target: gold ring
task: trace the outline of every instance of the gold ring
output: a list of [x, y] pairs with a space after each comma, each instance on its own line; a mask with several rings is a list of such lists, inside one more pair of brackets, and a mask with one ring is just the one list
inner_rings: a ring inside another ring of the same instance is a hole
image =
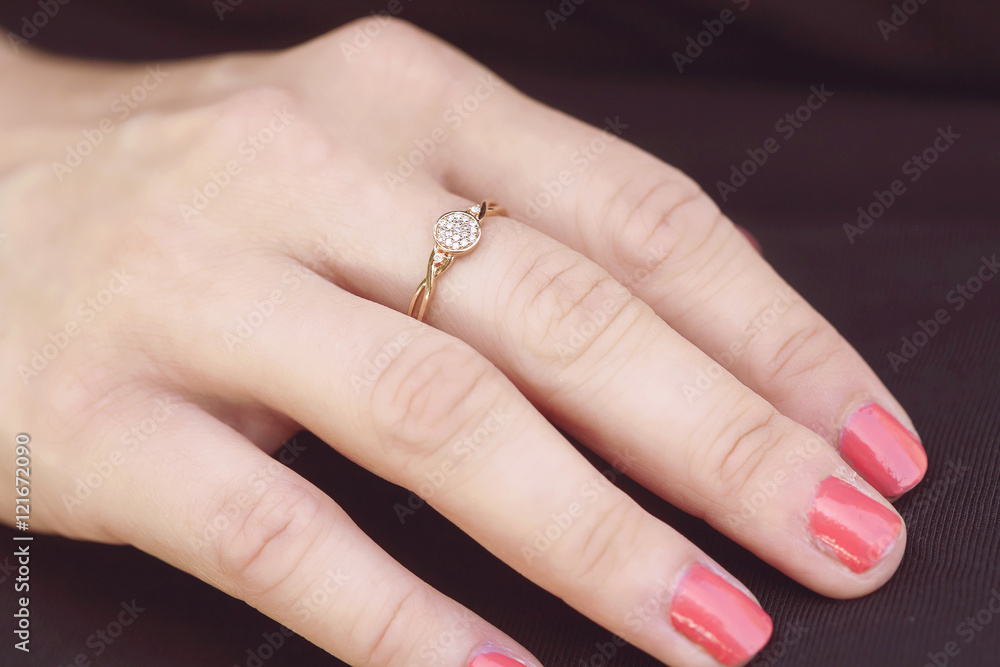
[[444, 214], [436, 222], [433, 233], [435, 244], [428, 261], [426, 277], [417, 288], [410, 302], [407, 314], [422, 322], [432, 295], [436, 280], [451, 264], [455, 257], [471, 252], [480, 240], [482, 219], [490, 215], [506, 215], [505, 209], [492, 201], [484, 201], [479, 204], [471, 206], [465, 211], [452, 211]]

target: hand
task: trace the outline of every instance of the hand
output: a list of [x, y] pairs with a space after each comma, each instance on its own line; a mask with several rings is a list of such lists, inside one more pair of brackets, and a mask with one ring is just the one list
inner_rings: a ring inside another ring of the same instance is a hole
[[[4, 220], [0, 297], [6, 321], [0, 356], [12, 390], [2, 402], [2, 442], [32, 434], [32, 527], [77, 538], [135, 545], [249, 603], [352, 665], [509, 665], [502, 656], [538, 665], [524, 648], [405, 570], [367, 538], [332, 500], [271, 456], [301, 427], [386, 479], [410, 488], [516, 570], [630, 642], [671, 665], [739, 664], [763, 647], [771, 622], [743, 587], [691, 543], [612, 485], [561, 436], [550, 420], [666, 500], [706, 521], [804, 585], [833, 598], [865, 595], [888, 580], [904, 555], [905, 529], [888, 501], [920, 481], [927, 461], [903, 410], [853, 349], [774, 272], [693, 181], [620, 138], [615, 118], [603, 130], [587, 126], [522, 96], [480, 65], [405, 23], [370, 18], [283, 53], [213, 57], [152, 67], [71, 63], [27, 53], [0, 63], [12, 100], [0, 110], [0, 220]], [[440, 277], [424, 324], [404, 315], [425, 271], [434, 221], [446, 211], [462, 211], [488, 196], [507, 206], [512, 217], [487, 217], [479, 245]], [[358, 30], [371, 35], [364, 49], [353, 43]]]

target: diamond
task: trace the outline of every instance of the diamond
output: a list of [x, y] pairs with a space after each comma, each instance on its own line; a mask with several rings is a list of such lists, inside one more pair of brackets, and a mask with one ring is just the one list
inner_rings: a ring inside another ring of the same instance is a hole
[[481, 209], [479, 205], [474, 205], [469, 208], [469, 211], [472, 215], [477, 216], [479, 215]]
[[442, 253], [435, 252], [433, 256], [433, 262], [436, 263], [441, 263], [444, 259], [444, 255], [440, 254]]
[[470, 249], [478, 242], [481, 232], [479, 221], [472, 214], [462, 211], [448, 212], [440, 218], [435, 226], [434, 235], [435, 240], [441, 250], [458, 251], [466, 251]]

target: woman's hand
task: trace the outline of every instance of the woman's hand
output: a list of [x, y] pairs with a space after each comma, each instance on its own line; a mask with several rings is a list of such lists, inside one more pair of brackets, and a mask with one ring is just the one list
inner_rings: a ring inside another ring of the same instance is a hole
[[[527, 99], [480, 65], [405, 23], [369, 18], [285, 53], [215, 57], [146, 67], [65, 62], [26, 53], [0, 63], [6, 100], [0, 110], [0, 302], [4, 314], [0, 361], [7, 378], [0, 434], [11, 450], [1, 465], [10, 472], [16, 433], [31, 433], [33, 528], [83, 539], [133, 544], [237, 596], [349, 663], [377, 665], [508, 665], [495, 653], [539, 664], [515, 642], [417, 579], [370, 541], [331, 499], [269, 455], [301, 427], [386, 479], [413, 490], [511, 566], [628, 641], [671, 665], [738, 664], [767, 642], [771, 622], [737, 582], [683, 537], [613, 486], [562, 437], [550, 420], [668, 501], [706, 521], [798, 581], [825, 595], [848, 598], [872, 592], [893, 574], [904, 552], [905, 530], [888, 501], [920, 481], [927, 461], [903, 410], [853, 349], [773, 271], [704, 193], [684, 175], [619, 138], [620, 120], [597, 130]], [[511, 217], [487, 217], [479, 246], [440, 277], [424, 325], [404, 314], [425, 271], [434, 220], [491, 197], [508, 207]]]

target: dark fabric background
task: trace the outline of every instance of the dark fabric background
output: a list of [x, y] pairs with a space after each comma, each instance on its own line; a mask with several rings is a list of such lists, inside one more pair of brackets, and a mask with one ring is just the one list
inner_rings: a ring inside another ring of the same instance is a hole
[[[544, 12], [558, 9], [559, 2], [432, 3], [426, 0], [404, 0], [403, 16], [458, 44], [532, 95], [598, 125], [609, 115], [626, 123], [625, 138], [689, 172], [717, 197], [715, 183], [773, 132], [775, 121], [804, 101], [812, 84], [825, 84], [835, 95], [738, 192], [719, 202], [727, 213], [759, 236], [769, 261], [852, 341], [908, 409], [925, 441], [931, 463], [924, 483], [897, 504], [909, 530], [909, 550], [897, 575], [884, 588], [860, 600], [834, 602], [807, 591], [693, 518], [683, 515], [627, 480], [619, 483], [651, 511], [680, 529], [749, 586], [775, 620], [774, 640], [753, 665], [924, 666], [951, 641], [961, 650], [947, 665], [987, 667], [1000, 664], [1000, 621], [987, 606], [1000, 587], [1000, 278], [989, 283], [959, 312], [947, 300], [948, 291], [973, 276], [982, 258], [1000, 254], [1000, 219], [996, 208], [1000, 55], [996, 41], [998, 4], [929, 0], [886, 42], [875, 24], [893, 11], [890, 2], [755, 2], [681, 75], [670, 56], [730, 2], [622, 3], [588, 0], [552, 30]], [[258, 664], [251, 656], [278, 625], [243, 604], [135, 550], [36, 537], [33, 547], [34, 652], [26, 657], [10, 648], [11, 530], [0, 528], [0, 584], [4, 599], [0, 665], [68, 666], [82, 652], [98, 666], [191, 667], [341, 665], [297, 637]], [[402, 525], [393, 509], [409, 492], [372, 477], [305, 433], [306, 452], [293, 466], [343, 505], [369, 534], [413, 571], [521, 641], [548, 665], [633, 667], [658, 663], [629, 646], [605, 658], [600, 649], [612, 636], [510, 570], [425, 506]], [[300, 41], [386, 3], [245, 0], [220, 22], [210, 2], [124, 2], [72, 0], [31, 42], [66, 53], [124, 59], [163, 58], [245, 48], [276, 48]], [[843, 227], [900, 173], [902, 162], [931, 144], [940, 126], [962, 136], [867, 232], [850, 243]], [[887, 357], [941, 307], [953, 317], [908, 363], [894, 370]], [[122, 603], [134, 601], [146, 611], [97, 658], [87, 638], [114, 619]], [[0, 23], [17, 29], [23, 16], [39, 10], [35, 1], [3, 0]], [[970, 637], [958, 625], [975, 615], [991, 621]]]

